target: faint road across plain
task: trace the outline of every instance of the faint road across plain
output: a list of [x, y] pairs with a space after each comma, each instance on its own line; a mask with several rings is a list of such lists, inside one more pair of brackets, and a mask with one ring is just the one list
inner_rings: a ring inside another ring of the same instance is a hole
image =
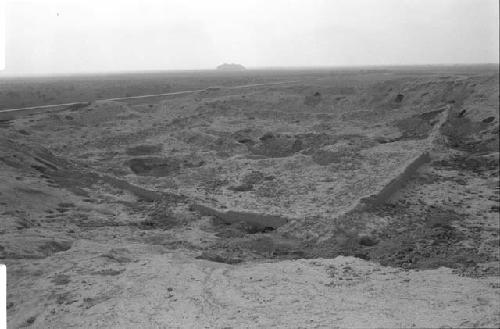
[[[217, 90], [231, 90], [248, 88], [265, 86], [280, 85], [298, 82], [295, 80], [293, 81], [285, 81], [268, 83], [250, 84], [229, 87], [223, 86], [209, 87], [202, 89], [181, 91], [157, 94], [153, 94], [133, 96], [121, 97], [95, 100], [98, 101], [116, 101], [147, 98], [167, 96], [181, 95], [208, 91], [213, 88], [217, 88]], [[87, 102], [71, 102], [69, 103], [53, 104], [11, 109], [0, 110], [0, 120], [9, 120], [24, 115], [33, 114], [43, 110], [48, 110], [52, 109], [57, 110], [65, 110], [67, 107], [90, 104]]]

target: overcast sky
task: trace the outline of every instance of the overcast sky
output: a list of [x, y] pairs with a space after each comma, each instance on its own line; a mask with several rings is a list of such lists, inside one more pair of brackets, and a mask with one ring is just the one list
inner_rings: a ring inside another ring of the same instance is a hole
[[334, 66], [457, 63], [498, 63], [499, 33], [498, 0], [123, 0], [119, 1], [101, 0], [5, 0], [4, 16], [0, 5], [0, 21], [5, 18], [4, 25], [0, 24], [0, 45], [5, 32], [5, 74], [27, 74], [139, 70], [210, 69], [223, 62], [240, 63], [248, 67], [287, 66]]

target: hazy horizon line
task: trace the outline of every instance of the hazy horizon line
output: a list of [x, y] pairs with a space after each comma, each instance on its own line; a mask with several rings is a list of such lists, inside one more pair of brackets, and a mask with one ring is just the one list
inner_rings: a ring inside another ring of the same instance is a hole
[[240, 72], [273, 70], [279, 71], [308, 70], [345, 70], [373, 68], [383, 69], [392, 68], [432, 67], [487, 66], [500, 66], [500, 62], [471, 62], [469, 63], [463, 62], [461, 63], [441, 63], [397, 64], [374, 64], [352, 65], [320, 65], [274, 66], [246, 66], [242, 64], [245, 68], [244, 70], [219, 70], [215, 67], [211, 68], [185, 69], [147, 69], [141, 70], [137, 69], [125, 70], [93, 71], [56, 72], [52, 73], [47, 72], [33, 73], [10, 73], [0, 69], [0, 78], [45, 77], [83, 76], [96, 75], [111, 75], [151, 73], [176, 73], [201, 72], [242, 73]]

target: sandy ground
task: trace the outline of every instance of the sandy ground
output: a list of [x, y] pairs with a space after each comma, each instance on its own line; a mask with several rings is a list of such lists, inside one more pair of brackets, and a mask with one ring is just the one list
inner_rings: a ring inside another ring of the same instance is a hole
[[309, 77], [288, 85], [256, 86], [243, 89], [212, 88], [192, 94], [117, 101], [97, 101], [55, 112], [27, 116], [0, 122], [0, 258], [8, 267], [8, 327], [61, 328], [201, 328], [221, 328], [482, 327], [500, 326], [498, 142], [498, 72], [467, 72], [440, 74], [428, 72], [355, 73]]
[[16, 300], [19, 304], [16, 308], [25, 318], [14, 318], [11, 326], [22, 325], [24, 320], [33, 317], [40, 327], [61, 328], [81, 327], [86, 328], [160, 328], [164, 327], [195, 328], [260, 328], [279, 327], [283, 328], [380, 327], [482, 327], [493, 326], [498, 320], [498, 297], [497, 278], [472, 279], [454, 274], [451, 269], [441, 268], [435, 270], [413, 271], [381, 266], [351, 257], [340, 256], [334, 259], [324, 259], [250, 263], [236, 266], [192, 259], [194, 255], [141, 245], [112, 246], [79, 241], [69, 252], [38, 262], [42, 272], [35, 277], [33, 265], [20, 267], [19, 281], [11, 282], [22, 287], [25, 293]]

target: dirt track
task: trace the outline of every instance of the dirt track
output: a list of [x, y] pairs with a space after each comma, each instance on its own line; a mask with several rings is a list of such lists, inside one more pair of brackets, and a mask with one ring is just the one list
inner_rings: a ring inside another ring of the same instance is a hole
[[[84, 102], [68, 102], [70, 103], [56, 104], [52, 104], [28, 107], [7, 109], [0, 110], [0, 120], [12, 120], [12, 119], [41, 112], [47, 112], [44, 110], [62, 110], [70, 108], [77, 108], [84, 107], [90, 103]], [[209, 88], [194, 90], [189, 90], [165, 93], [144, 95], [122, 97], [103, 99], [99, 99], [99, 101], [123, 101], [171, 96], [184, 95], [202, 92], [215, 88], [213, 87], [209, 87]], [[294, 81], [281, 81], [283, 82], [278, 82], [258, 84], [250, 84], [228, 87], [216, 87], [218, 89], [224, 89], [233, 90], [263, 86], [269, 86], [293, 83]]]

